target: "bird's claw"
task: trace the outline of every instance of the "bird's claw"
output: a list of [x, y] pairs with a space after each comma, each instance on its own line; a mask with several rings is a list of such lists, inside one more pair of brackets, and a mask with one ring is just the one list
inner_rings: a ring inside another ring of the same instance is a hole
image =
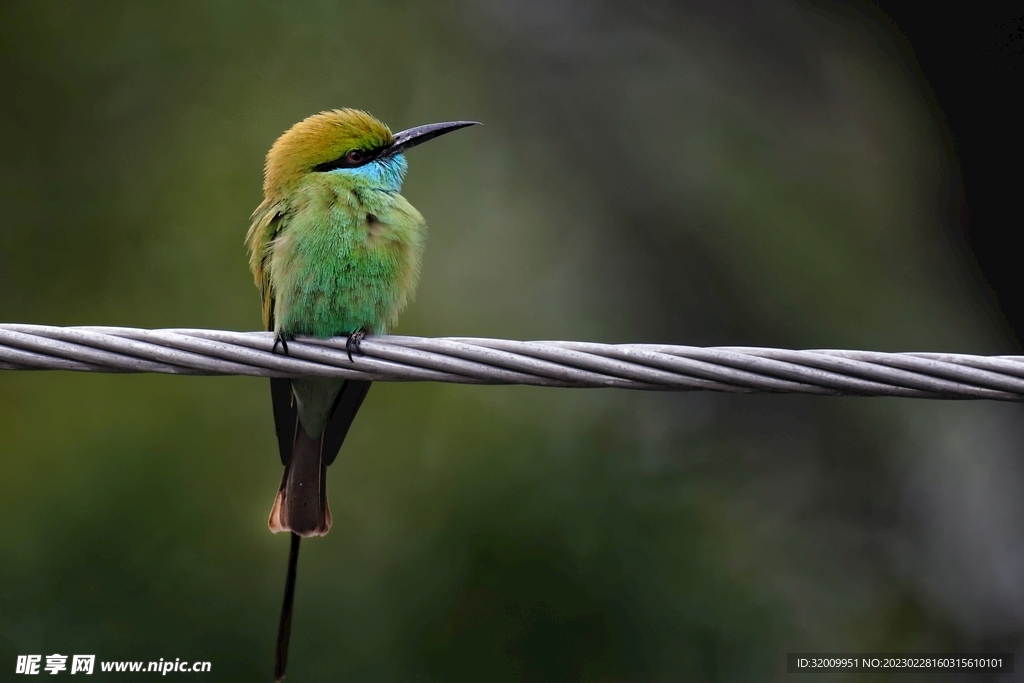
[[279, 333], [274, 336], [274, 343], [272, 349], [272, 353], [276, 353], [279, 343], [282, 348], [284, 355], [289, 355], [288, 347], [288, 343], [289, 337], [283, 334]]
[[365, 330], [358, 330], [348, 335], [346, 343], [346, 349], [350, 362], [354, 362], [352, 357], [353, 349], [357, 352], [361, 354], [360, 345], [361, 341], [367, 336]]

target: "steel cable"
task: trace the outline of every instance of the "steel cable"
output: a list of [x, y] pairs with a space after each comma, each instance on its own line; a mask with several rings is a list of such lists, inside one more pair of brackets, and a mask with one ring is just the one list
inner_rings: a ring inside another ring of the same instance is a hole
[[743, 347], [701, 347], [654, 344], [605, 344], [591, 342], [373, 336], [364, 339], [350, 361], [345, 338], [321, 339], [301, 337], [288, 342], [286, 355], [269, 332], [240, 332], [199, 329], [145, 329], [114, 327], [63, 327], [21, 324], [0, 324], [0, 368], [14, 370], [63, 370], [124, 373], [148, 372], [191, 375], [314, 376], [391, 381], [433, 381], [472, 384], [515, 384], [583, 388], [608, 387], [653, 390], [702, 390], [747, 393], [762, 392], [956, 399], [1024, 400], [1024, 357], [933, 353], [890, 353], [848, 350], [796, 350]]

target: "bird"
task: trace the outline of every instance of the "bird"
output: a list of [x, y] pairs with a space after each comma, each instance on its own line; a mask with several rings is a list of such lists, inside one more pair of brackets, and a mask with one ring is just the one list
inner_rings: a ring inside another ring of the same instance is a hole
[[[405, 153], [417, 145], [454, 131], [479, 124], [474, 121], [455, 121], [422, 125], [393, 134], [384, 123], [363, 110], [344, 108], [319, 112], [293, 125], [274, 142], [265, 159], [263, 187], [264, 198], [254, 212], [245, 238], [251, 271], [261, 296], [264, 328], [274, 333], [273, 351], [288, 354], [288, 342], [300, 336], [346, 337], [349, 359], [366, 334], [386, 334], [412, 299], [418, 283], [427, 230], [424, 218], [400, 193], [408, 167]], [[300, 539], [327, 534], [332, 524], [326, 489], [326, 469], [333, 463], [370, 386], [370, 381], [327, 378], [271, 378], [271, 398], [278, 446], [284, 471], [268, 520], [270, 531], [291, 533], [288, 569], [275, 658], [275, 682], [285, 676]]]

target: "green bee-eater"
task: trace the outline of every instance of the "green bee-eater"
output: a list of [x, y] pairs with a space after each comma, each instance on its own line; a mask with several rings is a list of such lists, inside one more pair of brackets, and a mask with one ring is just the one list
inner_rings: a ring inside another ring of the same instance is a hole
[[[404, 150], [441, 135], [476, 123], [461, 121], [420, 126], [392, 135], [388, 127], [367, 113], [349, 108], [318, 113], [294, 125], [275, 142], [266, 158], [263, 201], [254, 212], [246, 240], [252, 272], [263, 299], [263, 322], [287, 354], [287, 341], [298, 334], [324, 338], [344, 335], [357, 344], [363, 334], [386, 334], [415, 293], [427, 227], [421, 214], [399, 193], [407, 168]], [[334, 461], [371, 382], [325, 378], [271, 379], [273, 411], [284, 474], [267, 523], [273, 532], [291, 531], [293, 535], [278, 645], [276, 681], [284, 677], [299, 537], [326, 534], [332, 523], [326, 495], [326, 468]]]

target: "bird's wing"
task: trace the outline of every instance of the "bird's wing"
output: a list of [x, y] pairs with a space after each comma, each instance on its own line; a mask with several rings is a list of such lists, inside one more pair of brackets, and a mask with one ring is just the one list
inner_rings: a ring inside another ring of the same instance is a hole
[[330, 417], [323, 436], [321, 453], [324, 464], [330, 466], [335, 460], [346, 437], [350, 427], [371, 385], [371, 381], [357, 380], [346, 380], [343, 385], [334, 403]]
[[[285, 211], [282, 205], [265, 200], [255, 211], [246, 238], [246, 243], [249, 250], [249, 264], [261, 296], [264, 328], [272, 332], [275, 326], [274, 313], [274, 294], [270, 278], [269, 259], [271, 254], [270, 245], [285, 227]], [[287, 466], [291, 459], [298, 423], [298, 412], [292, 392], [290, 379], [286, 378], [270, 378], [273, 410], [281, 462]]]
[[299, 420], [297, 407], [294, 398], [291, 385], [291, 380], [287, 378], [270, 378], [273, 412], [280, 457], [282, 464], [287, 466], [291, 460], [295, 439], [298, 433]]
[[261, 294], [263, 306], [263, 323], [266, 330], [274, 330], [274, 295], [270, 278], [269, 262], [271, 254], [270, 245], [286, 226], [286, 209], [281, 203], [264, 200], [253, 213], [251, 224], [246, 236], [246, 243], [249, 253], [249, 265], [256, 284]]

